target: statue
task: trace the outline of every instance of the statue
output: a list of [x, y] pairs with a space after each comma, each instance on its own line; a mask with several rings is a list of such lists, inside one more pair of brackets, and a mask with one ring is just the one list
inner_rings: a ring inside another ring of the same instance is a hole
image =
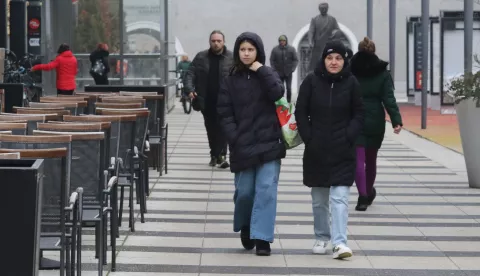
[[310, 26], [308, 34], [308, 38], [311, 50], [311, 55], [310, 62], [309, 71], [313, 71], [316, 67], [317, 63], [321, 57], [324, 48], [326, 44], [329, 40], [333, 39], [338, 30], [340, 30], [337, 20], [333, 17], [327, 14], [329, 6], [328, 3], [320, 3], [319, 8], [320, 14], [313, 18], [311, 20]]

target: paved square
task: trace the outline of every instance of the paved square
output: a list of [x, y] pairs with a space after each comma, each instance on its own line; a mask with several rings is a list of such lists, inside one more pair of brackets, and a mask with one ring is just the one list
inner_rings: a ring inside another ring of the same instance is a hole
[[[349, 245], [354, 251], [354, 257], [346, 261], [333, 260], [330, 255], [322, 256], [312, 255], [313, 235], [311, 201], [308, 188], [302, 185], [301, 159], [303, 147], [288, 151], [288, 157], [283, 161], [280, 179], [276, 231], [277, 237], [272, 246], [272, 257], [258, 257], [242, 249], [238, 234], [232, 232], [233, 190], [233, 175], [228, 171], [208, 167], [209, 153], [202, 117], [198, 112], [187, 116], [179, 107], [168, 116], [169, 128], [169, 173], [161, 177], [155, 172], [151, 172], [152, 193], [148, 201], [148, 212], [145, 225], [137, 221], [135, 233], [129, 233], [125, 222], [119, 241], [117, 272], [108, 274], [113, 276], [240, 275], [403, 275], [407, 276], [480, 275], [480, 190], [468, 189], [464, 163], [458, 154], [405, 132], [398, 136], [388, 135], [379, 156], [379, 168], [376, 187], [379, 194], [374, 204], [365, 212], [354, 211], [357, 195], [356, 188], [352, 187], [350, 200]], [[93, 232], [87, 232], [85, 247], [85, 276], [95, 275], [95, 260], [91, 253], [94, 243]], [[55, 273], [42, 271], [40, 275], [56, 275]]]

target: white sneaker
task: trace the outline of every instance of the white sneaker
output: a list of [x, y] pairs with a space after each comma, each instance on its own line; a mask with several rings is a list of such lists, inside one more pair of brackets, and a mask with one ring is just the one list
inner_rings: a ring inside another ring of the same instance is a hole
[[323, 241], [319, 240], [316, 240], [315, 242], [312, 250], [313, 254], [326, 254], [326, 250], [328, 245], [328, 242]]
[[333, 258], [336, 259], [344, 259], [349, 258], [353, 256], [353, 253], [351, 249], [345, 245], [338, 245], [333, 248]]

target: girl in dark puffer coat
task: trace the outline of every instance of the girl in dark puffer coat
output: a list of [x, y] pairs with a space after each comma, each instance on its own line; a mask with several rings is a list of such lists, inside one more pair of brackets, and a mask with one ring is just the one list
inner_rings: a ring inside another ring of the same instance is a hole
[[234, 232], [240, 232], [241, 241], [245, 249], [250, 250], [256, 246], [256, 254], [263, 256], [270, 255], [270, 245], [273, 241], [276, 214], [277, 196], [277, 190], [281, 164], [280, 160], [286, 156], [286, 150], [282, 137], [282, 133], [276, 112], [275, 102], [283, 96], [284, 88], [278, 75], [273, 69], [264, 65], [266, 57], [262, 40], [257, 34], [247, 32], [240, 35], [235, 42], [234, 53], [234, 66], [230, 74], [223, 80], [218, 98], [217, 107], [221, 125], [226, 135], [230, 150], [231, 171], [235, 173], [234, 216]]

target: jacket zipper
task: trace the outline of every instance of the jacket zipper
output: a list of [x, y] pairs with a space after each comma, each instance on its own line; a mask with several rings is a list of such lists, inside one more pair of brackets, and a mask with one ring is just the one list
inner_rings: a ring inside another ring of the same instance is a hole
[[[329, 116], [330, 124], [332, 127], [332, 98], [333, 94], [334, 82], [332, 82], [329, 93]], [[328, 164], [332, 163], [331, 162], [331, 154], [332, 154], [329, 150], [327, 161], [328, 159]], [[330, 182], [331, 173], [330, 169], [329, 172], [329, 176], [328, 178]], [[330, 136], [330, 143], [331, 141], [332, 140]], [[330, 135], [332, 136], [331, 132]]]

